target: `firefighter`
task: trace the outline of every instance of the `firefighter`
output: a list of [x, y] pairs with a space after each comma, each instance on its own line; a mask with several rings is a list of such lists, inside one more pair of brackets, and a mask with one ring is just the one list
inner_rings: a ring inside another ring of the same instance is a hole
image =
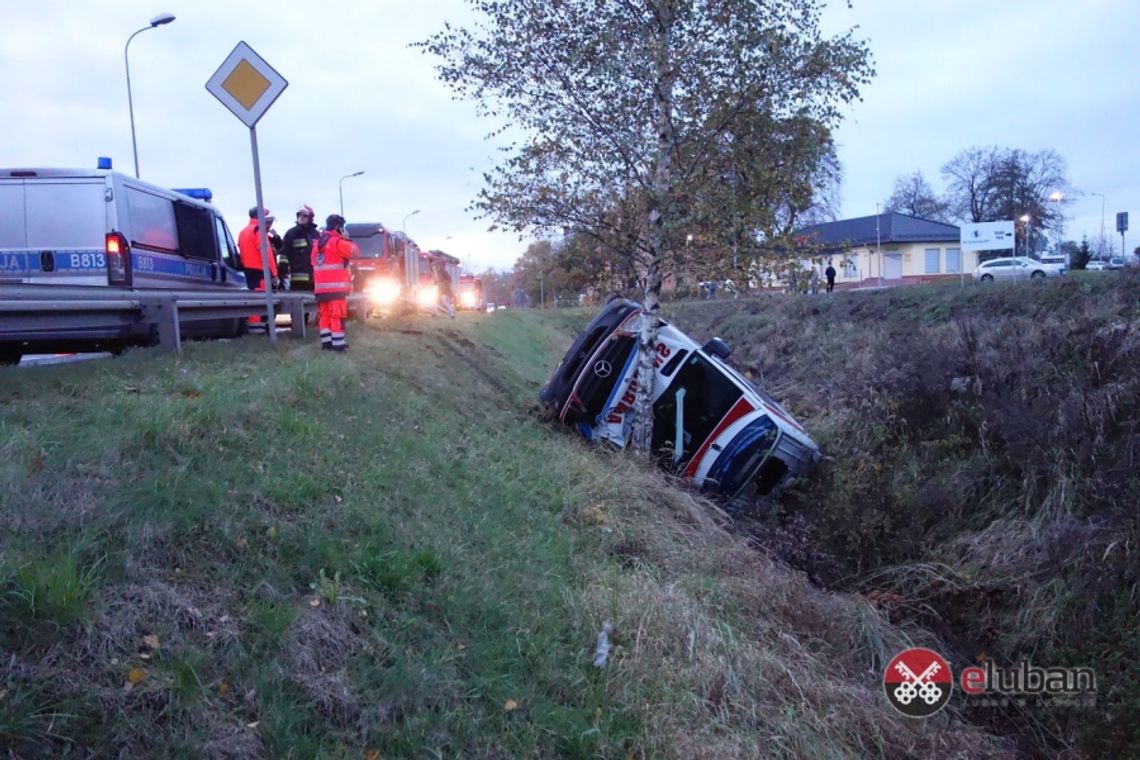
[[283, 272], [288, 272], [290, 283], [290, 290], [313, 291], [311, 256], [314, 242], [318, 239], [318, 231], [313, 210], [308, 204], [302, 204], [296, 211], [296, 224], [286, 231], [283, 240], [283, 247], [278, 263]]
[[359, 248], [349, 240], [345, 231], [345, 219], [336, 213], [327, 217], [325, 229], [317, 239], [313, 246], [311, 259], [314, 289], [319, 311], [319, 325], [322, 349], [343, 352], [348, 348], [345, 336], [345, 320], [348, 315], [347, 298], [352, 288], [352, 278], [349, 263], [351, 259], [359, 257]]
[[[261, 239], [258, 222], [258, 208], [254, 207], [249, 210], [250, 222], [239, 234], [238, 245], [241, 262], [245, 275], [248, 289], [263, 292], [265, 287], [261, 247]], [[248, 318], [247, 322], [250, 333], [266, 333], [266, 326], [261, 315], [255, 313]], [[269, 258], [269, 266], [271, 277], [276, 281], [278, 273], [275, 257], [271, 254]], [[267, 209], [263, 211], [267, 226], [271, 224], [274, 218]]]
[[439, 308], [443, 313], [453, 319], [455, 318], [454, 297], [450, 273], [445, 265], [442, 261], [436, 261], [433, 263], [434, 277], [437, 286], [439, 302]]

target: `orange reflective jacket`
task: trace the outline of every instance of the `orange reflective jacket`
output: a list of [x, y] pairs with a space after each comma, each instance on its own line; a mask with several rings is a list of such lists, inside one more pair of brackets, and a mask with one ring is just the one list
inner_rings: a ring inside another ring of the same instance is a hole
[[348, 261], [359, 256], [359, 249], [354, 243], [342, 237], [336, 232], [325, 231], [314, 243], [312, 254], [314, 291], [320, 301], [320, 295], [339, 297], [346, 297], [352, 290], [352, 279]]
[[[261, 239], [257, 219], [251, 219], [248, 225], [238, 235], [238, 246], [242, 268], [262, 270]], [[270, 275], [274, 278], [278, 276], [277, 264], [270, 245], [271, 254], [269, 258]]]

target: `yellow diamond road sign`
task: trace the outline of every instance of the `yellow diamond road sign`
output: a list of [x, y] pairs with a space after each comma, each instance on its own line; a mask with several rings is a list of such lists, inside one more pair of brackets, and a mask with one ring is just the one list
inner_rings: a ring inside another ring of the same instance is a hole
[[287, 81], [244, 42], [240, 42], [206, 84], [206, 88], [251, 129], [288, 85]]

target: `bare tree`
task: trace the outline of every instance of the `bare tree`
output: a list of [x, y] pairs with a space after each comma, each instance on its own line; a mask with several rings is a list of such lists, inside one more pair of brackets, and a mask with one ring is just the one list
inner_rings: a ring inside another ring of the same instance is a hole
[[947, 202], [937, 196], [920, 171], [896, 178], [892, 194], [883, 204], [884, 211], [904, 213], [924, 219], [942, 222], [948, 222], [950, 218]]
[[992, 216], [996, 198], [997, 190], [993, 182], [1002, 150], [995, 146], [969, 148], [959, 153], [942, 167], [942, 174], [947, 183], [948, 209], [953, 219], [966, 222], [978, 222], [997, 220]]
[[[1056, 228], [1063, 220], [1064, 210], [1072, 201], [1073, 192], [1066, 175], [1066, 164], [1063, 158], [1051, 149], [1034, 152], [990, 146], [983, 148], [973, 147], [961, 152], [943, 167], [942, 172], [948, 183], [948, 200], [952, 215], [961, 221], [974, 222], [1017, 220], [1017, 247], [1029, 242], [1024, 238], [1041, 239], [1046, 230]], [[1028, 216], [1028, 223], [1020, 221]]]

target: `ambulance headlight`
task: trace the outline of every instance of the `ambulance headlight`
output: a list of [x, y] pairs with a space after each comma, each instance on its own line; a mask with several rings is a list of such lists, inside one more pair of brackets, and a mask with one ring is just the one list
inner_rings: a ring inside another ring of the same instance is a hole
[[477, 304], [477, 298], [475, 293], [470, 291], [466, 291], [460, 294], [460, 305], [465, 308], [475, 308]]

